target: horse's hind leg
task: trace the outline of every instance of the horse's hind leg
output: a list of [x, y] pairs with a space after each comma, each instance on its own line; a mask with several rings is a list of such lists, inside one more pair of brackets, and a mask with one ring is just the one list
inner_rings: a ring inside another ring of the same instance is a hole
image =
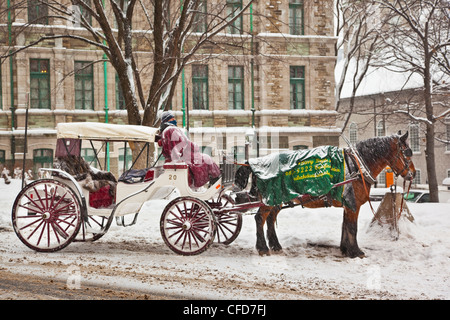
[[275, 224], [277, 216], [280, 211], [281, 210], [277, 207], [273, 207], [270, 211], [270, 213], [267, 218], [267, 237], [269, 242], [269, 246], [271, 250], [276, 251], [281, 251], [282, 247], [279, 242], [275, 229]]
[[256, 228], [256, 233], [257, 239], [256, 244], [256, 248], [259, 254], [260, 255], [269, 254], [269, 249], [266, 243], [263, 227], [267, 218], [270, 213], [270, 207], [268, 207], [262, 206], [258, 211], [255, 216]]

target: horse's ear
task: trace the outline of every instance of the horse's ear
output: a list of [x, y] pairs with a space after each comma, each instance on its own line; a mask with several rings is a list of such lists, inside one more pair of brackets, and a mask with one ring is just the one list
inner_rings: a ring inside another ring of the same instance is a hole
[[397, 134], [397, 135], [401, 136], [401, 130], [399, 130]]
[[406, 142], [406, 141], [408, 137], [409, 132], [407, 131], [405, 134], [400, 137], [400, 139], [402, 142]]

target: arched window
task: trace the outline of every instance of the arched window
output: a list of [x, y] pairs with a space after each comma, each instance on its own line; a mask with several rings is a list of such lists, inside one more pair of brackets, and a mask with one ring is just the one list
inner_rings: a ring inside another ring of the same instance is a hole
[[352, 144], [356, 144], [358, 140], [358, 131], [357, 124], [355, 123], [351, 123], [349, 128], [349, 132], [350, 142]]
[[413, 152], [420, 152], [420, 146], [419, 141], [420, 143], [419, 130], [419, 125], [415, 123], [411, 123], [409, 127], [410, 146]]
[[379, 120], [381, 121], [378, 121], [376, 130], [377, 134], [377, 137], [385, 136], [386, 135], [385, 131], [385, 127], [384, 120]]

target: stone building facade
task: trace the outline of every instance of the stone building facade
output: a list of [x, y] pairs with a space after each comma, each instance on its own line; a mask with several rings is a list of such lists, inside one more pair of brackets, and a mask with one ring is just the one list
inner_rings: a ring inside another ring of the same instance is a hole
[[[217, 160], [223, 153], [234, 154], [237, 159], [243, 159], [245, 142], [250, 143], [250, 157], [288, 149], [310, 148], [325, 144], [338, 145], [340, 130], [336, 125], [334, 71], [336, 60], [334, 48], [337, 39], [333, 35], [333, 9], [331, 1], [269, 0], [253, 2], [252, 15], [246, 13], [242, 18], [242, 36], [253, 42], [253, 54], [221, 54], [218, 58], [211, 58], [203, 65], [193, 64], [186, 67], [184, 76], [178, 82], [171, 106], [180, 126], [183, 122], [192, 139]], [[87, 121], [92, 122], [127, 123], [126, 112], [121, 105], [121, 96], [116, 73], [108, 63], [96, 63], [85, 69], [83, 63], [102, 60], [103, 52], [76, 40], [60, 38], [31, 47], [3, 61], [1, 69], [0, 142], [0, 162], [10, 170], [21, 166], [25, 153], [27, 169], [51, 166], [55, 149], [56, 125], [61, 122]], [[11, 43], [14, 48], [22, 46], [43, 33], [87, 35], [86, 31], [69, 21], [61, 21], [55, 18], [16, 34], [31, 19], [29, 10], [14, 10], [14, 1], [11, 1], [11, 15], [8, 22], [1, 25], [4, 36], [0, 38], [1, 53], [8, 52]], [[117, 175], [128, 156], [120, 157], [121, 151], [119, 146], [110, 148], [111, 171]], [[135, 42], [139, 49], [136, 60], [145, 65], [151, 52], [144, 42]], [[245, 6], [246, 0], [226, 0], [226, 6]], [[151, 79], [151, 68], [142, 68], [143, 75], [142, 79]], [[35, 95], [46, 90], [50, 93], [48, 99]], [[106, 157], [103, 149], [98, 155], [101, 161]], [[27, 120], [27, 143], [25, 151], [25, 126]], [[137, 18], [136, 32], [142, 32]], [[25, 116], [28, 105], [28, 121]], [[226, 33], [217, 37], [228, 37]], [[86, 151], [85, 157], [92, 157]]]
[[[425, 124], [417, 121], [403, 113], [399, 113], [398, 110], [412, 109], [416, 118], [427, 118], [420, 110], [423, 110], [422, 89], [419, 87], [395, 91], [373, 94], [362, 95], [355, 98], [354, 111], [343, 133], [351, 143], [377, 136], [385, 136], [408, 131], [409, 135], [408, 142], [413, 152], [413, 162], [417, 171], [413, 186], [417, 188], [427, 188], [428, 179], [426, 165]], [[445, 141], [450, 141], [450, 115], [435, 121], [435, 164], [438, 184], [445, 191], [449, 185], [444, 183], [444, 179], [450, 178], [450, 144]], [[444, 113], [448, 108], [448, 92], [434, 95], [434, 102], [441, 102], [435, 104], [434, 112], [436, 116]], [[349, 99], [342, 99], [342, 114], [338, 119], [338, 123], [342, 128], [349, 104]], [[378, 176], [379, 187], [385, 186], [385, 171]], [[347, 145], [342, 138], [341, 145]]]

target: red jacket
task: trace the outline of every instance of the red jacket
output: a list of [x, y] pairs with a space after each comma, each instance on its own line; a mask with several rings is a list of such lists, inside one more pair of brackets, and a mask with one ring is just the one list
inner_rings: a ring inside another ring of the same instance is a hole
[[166, 162], [185, 162], [189, 167], [194, 181], [190, 181], [190, 185], [196, 187], [200, 187], [212, 179], [219, 177], [221, 173], [220, 169], [208, 155], [201, 153], [199, 147], [194, 143], [189, 140], [179, 127], [169, 126], [161, 133], [161, 139], [157, 142], [162, 148], [162, 153], [166, 160]]

